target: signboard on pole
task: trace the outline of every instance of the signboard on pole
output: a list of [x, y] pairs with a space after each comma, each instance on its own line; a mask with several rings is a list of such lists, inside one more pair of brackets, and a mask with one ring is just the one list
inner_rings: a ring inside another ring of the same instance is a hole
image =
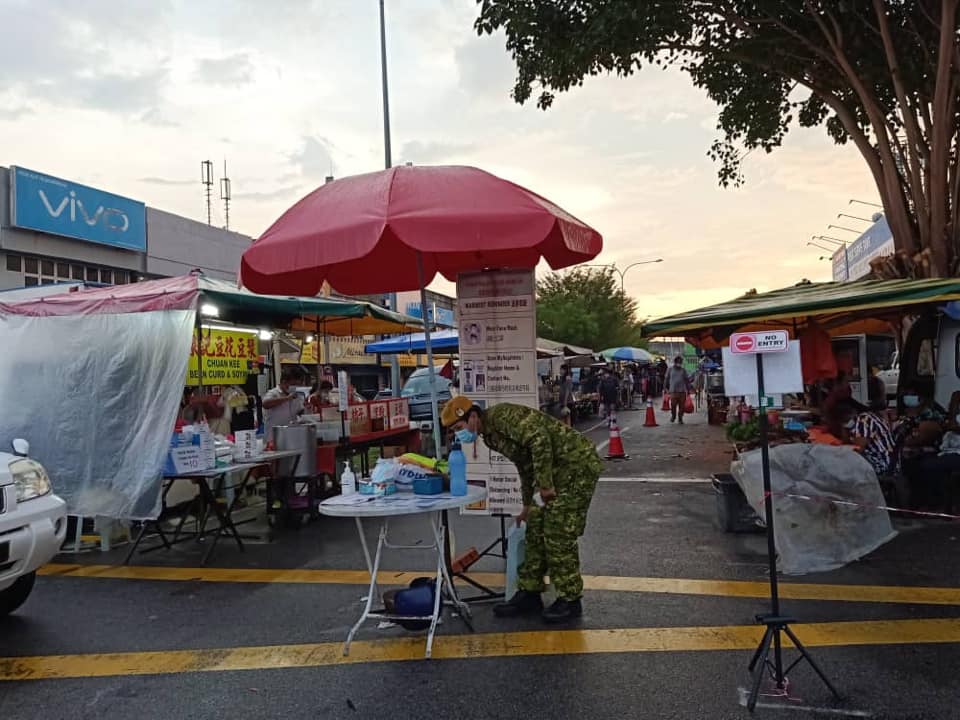
[[760, 354], [776, 352], [784, 352], [788, 351], [789, 337], [788, 331], [783, 330], [776, 331], [736, 333], [732, 334], [730, 340], [730, 351], [735, 354]]
[[[508, 270], [463, 274], [458, 277], [458, 324], [460, 340], [460, 391], [482, 407], [489, 408], [503, 401], [539, 408], [536, 362], [535, 281], [534, 270]], [[488, 495], [484, 504], [464, 509], [465, 514], [517, 514], [523, 509], [519, 474], [512, 461], [487, 448], [479, 438], [475, 448], [465, 448], [468, 482], [485, 487]]]

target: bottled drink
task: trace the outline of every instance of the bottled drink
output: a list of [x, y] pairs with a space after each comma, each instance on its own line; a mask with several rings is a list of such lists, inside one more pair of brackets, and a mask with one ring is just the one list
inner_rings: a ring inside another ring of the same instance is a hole
[[466, 474], [466, 459], [459, 443], [454, 442], [452, 446], [448, 459], [449, 471], [451, 482], [451, 495], [458, 496], [462, 496], [467, 495], [468, 489]]

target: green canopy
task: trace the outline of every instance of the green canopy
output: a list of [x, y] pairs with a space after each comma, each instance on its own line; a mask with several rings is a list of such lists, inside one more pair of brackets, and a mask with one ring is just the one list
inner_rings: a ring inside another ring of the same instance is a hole
[[727, 302], [651, 321], [642, 327], [644, 337], [693, 336], [711, 331], [715, 334], [778, 321], [779, 326], [811, 317], [840, 316], [848, 320], [904, 316], [904, 308], [960, 300], [960, 278], [914, 280], [865, 280], [853, 282], [806, 283], [765, 293], [751, 293]]
[[343, 336], [406, 333], [422, 329], [422, 320], [393, 312], [369, 302], [349, 299], [260, 295], [236, 287], [233, 283], [201, 276], [198, 281], [202, 304], [208, 304], [216, 308], [216, 317], [221, 320], [257, 325], [261, 324], [311, 332], [319, 330], [324, 334]]

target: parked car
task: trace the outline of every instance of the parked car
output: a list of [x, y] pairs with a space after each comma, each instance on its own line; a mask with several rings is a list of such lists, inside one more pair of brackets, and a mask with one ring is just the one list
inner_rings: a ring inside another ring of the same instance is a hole
[[[432, 421], [431, 406], [431, 394], [429, 372], [429, 368], [419, 368], [408, 378], [401, 391], [401, 397], [409, 399], [409, 415], [412, 422]], [[435, 378], [438, 407], [438, 414], [446, 401], [451, 400], [450, 380], [436, 373]]]
[[900, 371], [899, 366], [899, 352], [895, 351], [890, 362], [889, 367], [878, 372], [878, 377], [883, 381], [885, 388], [887, 397], [892, 398], [896, 397]]
[[14, 453], [0, 452], [0, 618], [17, 610], [26, 600], [33, 589], [37, 569], [48, 562], [58, 553], [66, 534], [66, 503], [53, 493], [49, 478], [43, 466], [35, 460], [29, 458], [29, 443], [18, 439], [13, 442]]

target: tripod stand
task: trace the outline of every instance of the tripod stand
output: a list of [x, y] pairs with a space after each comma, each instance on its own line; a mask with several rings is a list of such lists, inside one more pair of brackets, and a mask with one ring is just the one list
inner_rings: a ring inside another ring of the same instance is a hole
[[[791, 629], [790, 625], [795, 619], [781, 614], [779, 600], [774, 526], [773, 502], [769, 462], [768, 420], [764, 406], [763, 354], [757, 353], [756, 358], [759, 402], [761, 406], [759, 420], [762, 468], [771, 601], [771, 613], [756, 615], [756, 621], [766, 626], [766, 631], [748, 666], [749, 671], [753, 674], [753, 684], [747, 703], [747, 709], [752, 713], [756, 706], [764, 673], [768, 668], [778, 690], [786, 690], [786, 675], [802, 661], [806, 660], [835, 697], [841, 696]], [[786, 634], [800, 655], [785, 670], [783, 666], [781, 633]], [[774, 658], [769, 658], [772, 649]]]

